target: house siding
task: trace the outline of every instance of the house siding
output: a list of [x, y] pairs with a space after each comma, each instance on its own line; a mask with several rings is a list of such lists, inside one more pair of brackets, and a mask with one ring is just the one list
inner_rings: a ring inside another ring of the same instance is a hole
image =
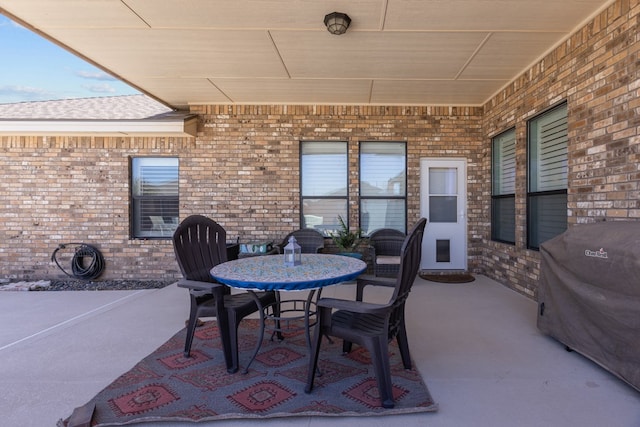
[[[349, 200], [351, 224], [358, 222], [358, 142], [363, 141], [406, 141], [408, 153], [408, 225], [420, 217], [420, 159], [426, 157], [462, 157], [468, 160], [468, 264], [471, 271], [489, 276], [530, 297], [535, 299], [540, 266], [539, 253], [526, 248], [526, 137], [528, 120], [560, 102], [567, 101], [569, 130], [568, 225], [606, 220], [636, 220], [640, 217], [639, 196], [638, 137], [640, 80], [638, 76], [638, 1], [620, 0], [613, 4], [489, 100], [483, 107], [404, 106], [196, 105], [190, 111], [199, 117], [197, 138], [87, 137], [0, 137], [0, 162], [2, 237], [0, 244], [0, 278], [31, 279], [62, 277], [62, 273], [49, 258], [59, 243], [84, 242], [98, 246], [105, 256], [106, 268], [102, 278], [177, 278], [179, 274], [170, 240], [142, 240], [129, 238], [129, 160], [131, 156], [179, 156], [180, 218], [196, 213], [212, 217], [227, 229], [229, 240], [278, 240], [299, 225], [299, 140], [341, 140], [349, 142]], [[491, 138], [510, 127], [516, 128], [516, 243], [511, 245], [490, 241], [490, 214]]]

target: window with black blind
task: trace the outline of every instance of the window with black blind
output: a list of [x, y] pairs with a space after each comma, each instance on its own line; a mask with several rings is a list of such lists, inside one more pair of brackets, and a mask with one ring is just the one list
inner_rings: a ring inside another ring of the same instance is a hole
[[406, 233], [406, 206], [407, 202], [406, 189], [406, 142], [361, 142], [360, 147], [360, 227], [366, 235], [380, 228], [392, 228]]
[[515, 243], [515, 205], [516, 161], [516, 146], [515, 129], [512, 129], [497, 136], [492, 139], [492, 201], [491, 234], [492, 240], [509, 243]]
[[132, 238], [167, 238], [172, 236], [175, 229], [178, 224], [179, 212], [178, 171], [178, 159], [165, 157], [156, 158], [148, 157], [132, 158], [131, 165], [131, 222]]
[[340, 227], [338, 217], [342, 217], [346, 223], [348, 219], [348, 165], [347, 142], [341, 141], [302, 141], [301, 146], [300, 176], [301, 200], [301, 228], [315, 228], [326, 236], [338, 231]]
[[531, 120], [528, 124], [528, 193], [527, 204], [528, 215], [527, 228], [528, 248], [538, 249], [541, 243], [564, 232], [567, 228], [567, 173], [568, 169], [567, 158], [568, 131], [567, 118], [567, 108], [566, 103], [552, 109]]

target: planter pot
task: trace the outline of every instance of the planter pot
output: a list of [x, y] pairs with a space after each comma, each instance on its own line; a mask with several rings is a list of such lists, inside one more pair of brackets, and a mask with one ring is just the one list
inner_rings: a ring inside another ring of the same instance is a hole
[[337, 253], [337, 255], [353, 257], [354, 258], [361, 259], [363, 258], [363, 254], [358, 252], [340, 252], [342, 253]]

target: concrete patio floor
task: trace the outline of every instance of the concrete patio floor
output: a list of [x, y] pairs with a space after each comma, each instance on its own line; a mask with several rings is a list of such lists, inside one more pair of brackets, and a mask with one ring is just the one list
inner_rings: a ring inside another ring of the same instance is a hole
[[[539, 333], [536, 327], [536, 303], [481, 275], [476, 281], [464, 284], [440, 284], [417, 279], [408, 306], [408, 331], [412, 355], [440, 410], [435, 413], [383, 417], [337, 418], [308, 417], [252, 421], [242, 420], [196, 424], [162, 423], [162, 427], [204, 425], [225, 426], [387, 426], [391, 425], [443, 427], [477, 426], [484, 427], [594, 426], [640, 427], [640, 393], [579, 354], [565, 351], [563, 345]], [[1, 425], [9, 427], [53, 426], [156, 348], [183, 327], [189, 309], [186, 290], [172, 286], [157, 290], [124, 291], [12, 292], [0, 292], [0, 401]], [[353, 298], [355, 285], [346, 284], [327, 288], [323, 295]], [[385, 291], [367, 288], [365, 299], [382, 299]]]

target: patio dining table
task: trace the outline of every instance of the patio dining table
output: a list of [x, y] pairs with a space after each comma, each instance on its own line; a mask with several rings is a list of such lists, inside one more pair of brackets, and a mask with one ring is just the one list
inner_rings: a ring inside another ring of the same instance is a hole
[[[219, 282], [231, 287], [247, 290], [253, 295], [261, 315], [259, 338], [252, 357], [244, 370], [245, 374], [259, 351], [264, 337], [265, 323], [267, 319], [275, 321], [275, 331], [280, 337], [283, 330], [280, 324], [304, 320], [304, 328], [308, 347], [310, 347], [310, 317], [316, 314], [312, 307], [320, 296], [323, 287], [353, 280], [367, 269], [366, 263], [359, 259], [347, 256], [324, 254], [302, 254], [302, 264], [294, 266], [285, 265], [283, 255], [270, 255], [232, 260], [213, 267], [210, 272], [211, 276]], [[262, 306], [254, 291], [276, 291], [278, 308], [270, 316], [267, 312], [269, 307]], [[281, 300], [280, 295], [281, 291], [309, 291], [306, 299]], [[289, 309], [283, 308], [284, 304], [291, 304]]]

